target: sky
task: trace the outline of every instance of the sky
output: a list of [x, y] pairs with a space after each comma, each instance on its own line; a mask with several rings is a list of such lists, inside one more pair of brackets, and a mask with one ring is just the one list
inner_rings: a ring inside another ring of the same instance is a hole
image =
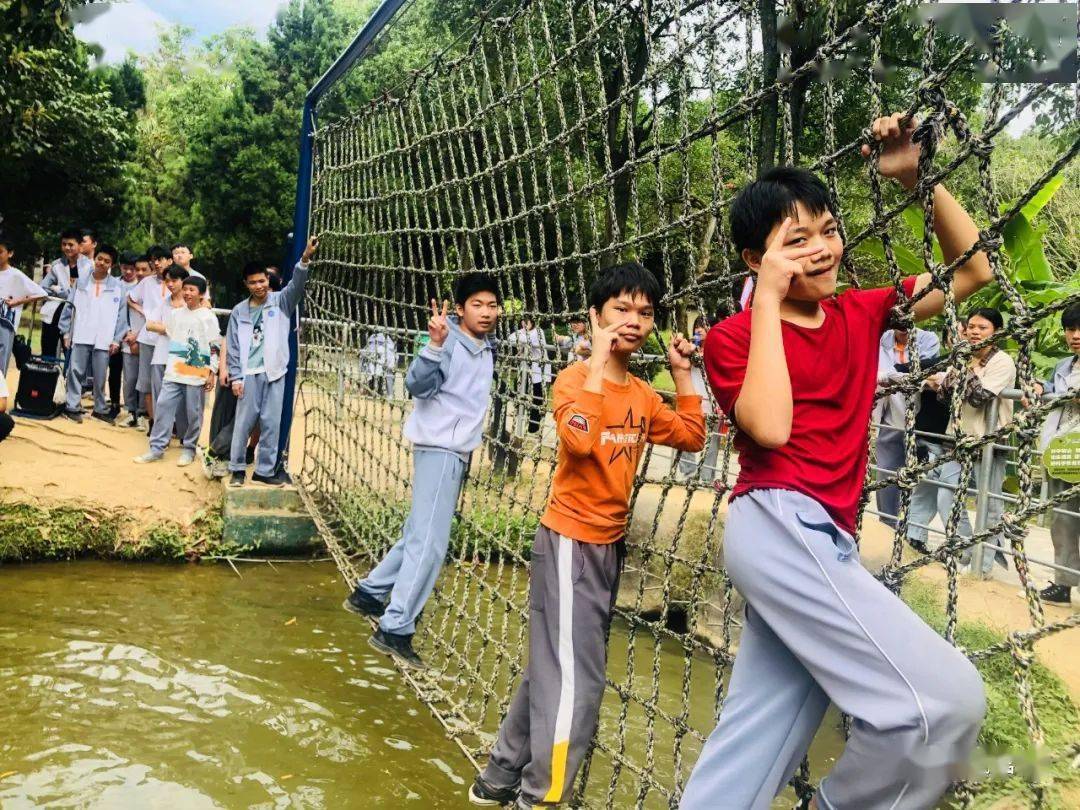
[[122, 62], [129, 50], [143, 54], [154, 49], [158, 38], [158, 27], [180, 23], [193, 29], [196, 42], [232, 26], [241, 25], [252, 26], [260, 35], [272, 23], [279, 8], [285, 4], [287, 0], [120, 0], [109, 4], [109, 8], [91, 21], [76, 25], [76, 33], [82, 39], [100, 44], [105, 50], [104, 61], [108, 63]]

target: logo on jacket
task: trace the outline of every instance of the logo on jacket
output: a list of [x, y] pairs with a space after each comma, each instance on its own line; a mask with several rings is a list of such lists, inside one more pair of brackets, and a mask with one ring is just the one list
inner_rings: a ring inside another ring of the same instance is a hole
[[589, 433], [589, 423], [587, 418], [580, 414], [573, 414], [568, 421], [568, 427], [585, 433]]
[[621, 425], [607, 425], [600, 435], [600, 445], [610, 444], [615, 445], [609, 460], [609, 465], [623, 455], [633, 463], [635, 450], [645, 443], [647, 434], [647, 420], [643, 416], [635, 421], [631, 407]]

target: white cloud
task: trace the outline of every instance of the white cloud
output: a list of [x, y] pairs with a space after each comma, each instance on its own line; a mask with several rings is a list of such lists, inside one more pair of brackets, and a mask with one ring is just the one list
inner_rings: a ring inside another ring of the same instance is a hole
[[122, 62], [130, 50], [140, 54], [148, 53], [156, 49], [160, 28], [170, 26], [170, 20], [148, 6], [144, 0], [132, 0], [132, 2], [114, 3], [103, 13], [86, 23], [79, 23], [75, 29], [76, 35], [82, 40], [100, 45], [104, 50], [104, 61], [108, 63]]

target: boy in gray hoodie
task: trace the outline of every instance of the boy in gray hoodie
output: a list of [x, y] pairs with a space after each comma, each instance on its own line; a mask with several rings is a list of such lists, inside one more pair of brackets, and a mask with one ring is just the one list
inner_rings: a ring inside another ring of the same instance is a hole
[[414, 444], [414, 473], [411, 509], [399, 540], [345, 601], [344, 608], [361, 615], [380, 617], [379, 627], [368, 644], [415, 670], [426, 667], [411, 646], [417, 618], [433, 589], [448, 548], [452, 517], [472, 452], [480, 443], [489, 401], [494, 370], [494, 346], [488, 337], [495, 327], [499, 312], [499, 295], [494, 277], [475, 273], [460, 277], [455, 288], [456, 317], [448, 317], [448, 305], [444, 302], [441, 311], [433, 299], [428, 329], [430, 340], [408, 367], [405, 383], [415, 405], [404, 426], [404, 437]]

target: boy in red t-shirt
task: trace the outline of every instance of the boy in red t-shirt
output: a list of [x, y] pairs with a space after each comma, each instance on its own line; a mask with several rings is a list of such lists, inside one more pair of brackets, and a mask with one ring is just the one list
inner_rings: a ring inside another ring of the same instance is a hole
[[[719, 723], [705, 745], [681, 799], [684, 810], [721, 807], [767, 809], [802, 760], [830, 701], [854, 719], [849, 745], [814, 797], [818, 810], [930, 808], [966, 766], [986, 708], [982, 682], [973, 666], [861, 565], [852, 535], [867, 458], [866, 432], [874, 397], [878, 345], [899, 295], [893, 288], [834, 292], [843, 248], [828, 188], [807, 170], [783, 167], [772, 170], [743, 189], [730, 207], [733, 242], [758, 279], [753, 306], [713, 327], [705, 342], [704, 363], [719, 406], [737, 426], [741, 470], [731, 497], [724, 541], [726, 571], [748, 604], [740, 644]], [[898, 114], [876, 120], [871, 130], [882, 143], [879, 170], [911, 190], [916, 184], [919, 147], [911, 138], [916, 125]], [[935, 231], [947, 264], [974, 244], [980, 234], [969, 216], [942, 185], [935, 187]], [[992, 279], [988, 259], [979, 251], [957, 269], [952, 283], [960, 302]], [[940, 313], [945, 296], [937, 289], [911, 307], [915, 320]], [[904, 280], [906, 297], [931, 284], [929, 273]]]

